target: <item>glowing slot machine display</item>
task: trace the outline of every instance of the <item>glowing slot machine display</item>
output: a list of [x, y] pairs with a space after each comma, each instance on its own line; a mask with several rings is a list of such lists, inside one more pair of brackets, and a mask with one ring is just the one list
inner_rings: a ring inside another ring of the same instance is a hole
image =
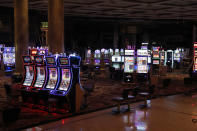
[[43, 56], [35, 56], [34, 60], [35, 58], [35, 62], [36, 76], [35, 82], [33, 86], [34, 87], [39, 88], [43, 88], [45, 82], [46, 76], [46, 72], [44, 64], [44, 60]]
[[144, 50], [138, 49], [137, 52], [137, 73], [148, 73], [148, 50]]
[[152, 60], [152, 64], [155, 65], [159, 65], [160, 64], [160, 60], [159, 51], [160, 47], [153, 47], [152, 50], [152, 56], [153, 54]]
[[119, 49], [115, 49], [114, 55], [112, 57], [112, 67], [116, 68], [114, 69], [116, 70], [120, 70], [121, 68], [121, 62], [122, 62], [120, 54]]
[[197, 42], [195, 42], [194, 45], [194, 61], [193, 68], [193, 72], [197, 72]]
[[85, 64], [87, 65], [91, 64], [91, 56], [92, 52], [91, 54], [91, 49], [89, 49], [86, 51], [85, 58]]
[[181, 53], [179, 49], [177, 48], [174, 52], [174, 61], [180, 62], [181, 57]]
[[23, 83], [22, 82], [22, 87], [31, 87], [32, 84], [34, 80], [34, 74], [35, 76], [34, 71], [34, 66], [32, 65], [33, 63], [30, 56], [22, 56], [23, 60], [24, 70], [25, 68]]
[[95, 50], [94, 57], [94, 64], [96, 67], [97, 68], [100, 66], [101, 62], [100, 58], [101, 60], [101, 54], [100, 50]]
[[58, 73], [59, 75], [58, 71], [56, 59], [56, 56], [46, 56], [46, 66], [48, 77], [46, 81], [46, 83], [45, 88], [48, 89], [54, 90], [56, 87], [58, 83]]
[[124, 65], [124, 73], [133, 73], [134, 72], [135, 60], [135, 51], [133, 50], [125, 50], [125, 54]]
[[58, 62], [60, 69], [60, 83], [56, 90], [60, 91], [64, 91], [62, 92], [63, 95], [63, 92], [65, 92], [69, 91], [71, 84], [71, 77], [72, 79], [70, 64], [69, 58], [65, 56], [61, 56], [59, 57], [58, 58]]
[[162, 50], [159, 52], [160, 56], [160, 63], [165, 66], [166, 66], [166, 51]]
[[105, 50], [104, 53], [104, 64], [106, 65], [110, 65], [110, 57], [109, 50]]
[[4, 51], [3, 56], [4, 67], [5, 71], [12, 71], [15, 67], [15, 47], [4, 47]]

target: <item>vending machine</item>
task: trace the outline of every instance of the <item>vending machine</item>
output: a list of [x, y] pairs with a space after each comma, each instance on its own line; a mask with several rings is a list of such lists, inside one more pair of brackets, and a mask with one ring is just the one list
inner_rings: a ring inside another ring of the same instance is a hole
[[35, 70], [36, 74], [35, 81], [33, 85], [34, 88], [41, 89], [45, 86], [44, 85], [47, 75], [46, 77], [46, 72], [45, 67], [46, 69], [45, 65], [44, 56], [40, 55], [34, 57], [35, 66]]
[[148, 71], [148, 50], [146, 50], [138, 49], [137, 52], [137, 73], [146, 73], [147, 75]]
[[85, 65], [91, 65], [92, 61], [92, 54], [91, 49], [87, 49], [85, 55]]
[[173, 51], [171, 50], [167, 50], [166, 64], [168, 67], [173, 68], [174, 66], [174, 58]]
[[100, 50], [96, 49], [98, 50], [95, 50], [94, 57], [94, 64], [96, 69], [99, 69], [101, 64], [101, 54]]
[[22, 84], [21, 89], [27, 89], [33, 86], [31, 85], [33, 84], [35, 79], [34, 76], [35, 78], [34, 63], [29, 55], [24, 55], [26, 56], [22, 56], [23, 63], [24, 69], [23, 81]]
[[112, 57], [112, 67], [116, 68], [114, 69], [116, 70], [120, 70], [121, 68], [121, 57], [119, 51], [119, 49], [115, 49], [114, 55]]
[[57, 60], [57, 56], [47, 56], [45, 57], [46, 59], [46, 73], [47, 75], [44, 88], [46, 90], [54, 90], [57, 86], [59, 82], [59, 70], [57, 65], [57, 61], [55, 60]]
[[4, 64], [4, 68], [6, 72], [13, 71], [15, 67], [15, 47], [4, 47], [3, 60]]
[[166, 65], [166, 54], [167, 56], [166, 51], [162, 50], [159, 52], [160, 56], [160, 61], [161, 65], [167, 66]]
[[194, 60], [193, 68], [193, 72], [196, 73], [197, 73], [197, 42], [195, 42], [194, 45], [194, 50], [193, 48], [194, 52], [194, 57], [193, 60], [194, 58], [193, 62]]
[[135, 70], [135, 50], [133, 49], [134, 50], [130, 49], [130, 51], [128, 48], [126, 51], [125, 49], [125, 53], [124, 56], [125, 54], [124, 61], [124, 81], [127, 82], [131, 82], [133, 81], [133, 77], [132, 73], [133, 74]]

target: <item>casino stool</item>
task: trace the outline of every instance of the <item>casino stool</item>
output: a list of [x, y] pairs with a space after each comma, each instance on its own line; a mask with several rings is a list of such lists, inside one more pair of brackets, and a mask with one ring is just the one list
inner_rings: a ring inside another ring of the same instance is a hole
[[131, 109], [130, 104], [132, 99], [133, 101], [135, 98], [135, 96], [133, 95], [129, 95], [129, 92], [133, 90], [129, 89], [124, 89], [122, 93], [122, 96], [120, 96], [112, 98], [112, 101], [115, 101], [117, 104], [117, 110], [112, 110], [113, 113], [120, 113], [121, 112], [120, 105], [124, 102], [126, 102], [128, 106], [129, 107], [125, 110], [124, 108], [124, 111], [130, 111]]
[[141, 104], [140, 107], [141, 108], [147, 108], [148, 107], [147, 100], [150, 99], [150, 98], [154, 92], [155, 87], [156, 86], [153, 85], [149, 86], [149, 91], [147, 92], [140, 92], [139, 93], [138, 92], [139, 96], [143, 97], [144, 103], [145, 104]]

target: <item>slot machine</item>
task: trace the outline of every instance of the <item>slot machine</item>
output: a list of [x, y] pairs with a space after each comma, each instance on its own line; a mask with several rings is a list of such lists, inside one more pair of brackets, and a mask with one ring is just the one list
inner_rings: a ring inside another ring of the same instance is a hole
[[125, 54], [123, 55], [125, 55], [124, 60], [124, 81], [127, 82], [132, 82], [133, 81], [133, 77], [132, 73], [134, 73], [135, 69], [135, 50], [133, 49], [134, 50], [129, 49], [131, 50], [125, 50]]
[[2, 62], [2, 58], [3, 52], [5, 45], [4, 44], [0, 44], [0, 68], [1, 70]]
[[91, 65], [92, 62], [90, 61], [92, 61], [91, 57], [92, 59], [91, 55], [92, 57], [91, 49], [87, 49], [86, 51], [85, 58], [85, 65]]
[[83, 90], [81, 87], [79, 78], [80, 68], [80, 64], [81, 58], [78, 56], [69, 56], [71, 57], [63, 56], [59, 56], [57, 60], [58, 62], [59, 71], [60, 71], [59, 83], [55, 90], [51, 90], [50, 93], [53, 97], [57, 98], [60, 104], [64, 105], [65, 104], [69, 104], [71, 113], [72, 112], [74, 112], [78, 109], [76, 109], [77, 105], [76, 100], [77, 98], [75, 97], [81, 97], [80, 99], [82, 100], [83, 95]]
[[6, 72], [12, 71], [15, 67], [15, 47], [4, 47], [3, 60], [4, 64], [4, 68]]
[[116, 70], [120, 70], [121, 68], [121, 63], [120, 65], [121, 61], [121, 57], [119, 51], [119, 49], [115, 49], [114, 55], [112, 57], [112, 67], [116, 68], [114, 69]]
[[193, 71], [195, 73], [197, 73], [197, 42], [194, 42], [194, 48], [193, 46], [194, 50], [193, 48], [194, 52], [193, 51], [194, 55], [193, 53], [194, 57], [193, 60], [194, 58]]
[[161, 65], [167, 66], [166, 65], [166, 51], [162, 50], [159, 52], [160, 56], [160, 61]]
[[55, 89], [59, 82], [59, 70], [57, 66], [57, 62], [56, 59], [57, 61], [57, 56], [47, 56], [45, 57], [46, 61], [46, 75], [47, 73], [46, 77], [47, 75], [45, 82], [44, 90], [55, 90]]
[[120, 64], [121, 68], [121, 70], [124, 70], [124, 52], [125, 54], [124, 49], [120, 49], [121, 62]]
[[104, 63], [106, 66], [110, 65], [110, 57], [109, 50], [105, 50], [104, 53]]
[[159, 49], [161, 48], [157, 47], [153, 47], [152, 50], [152, 56], [153, 54], [152, 59], [152, 64], [155, 65], [159, 66], [160, 62]]
[[171, 50], [167, 50], [166, 64], [168, 67], [172, 69], [174, 66], [174, 58], [173, 51]]
[[96, 69], [99, 69], [101, 64], [101, 54], [100, 50], [96, 49], [98, 50], [95, 50], [94, 57], [94, 64]]
[[174, 52], [174, 61], [179, 62], [180, 62], [181, 57], [181, 53], [179, 49], [177, 48]]
[[142, 73], [147, 74], [148, 72], [148, 50], [146, 50], [138, 49], [137, 52], [137, 73]]
[[64, 96], [68, 93], [71, 87], [71, 80], [73, 76], [72, 77], [72, 73], [71, 69], [72, 70], [70, 65], [70, 61], [68, 57], [66, 56], [59, 56], [57, 60], [58, 64], [57, 62], [57, 65], [59, 68], [60, 73], [59, 84], [55, 90], [51, 91], [51, 94], [55, 95]]
[[148, 65], [150, 66], [152, 63], [152, 55], [151, 50], [148, 50]]
[[24, 69], [23, 81], [21, 87], [21, 89], [27, 89], [31, 88], [32, 85], [34, 81], [35, 73], [34, 68], [34, 64], [30, 56], [28, 55], [24, 55], [26, 56], [22, 56], [23, 63]]
[[35, 75], [36, 73], [35, 82], [33, 84], [33, 88], [40, 89], [41, 89], [45, 86], [44, 85], [46, 78], [46, 72], [45, 67], [44, 56], [40, 55], [36, 56], [34, 56], [35, 68], [35, 73], [36, 71]]

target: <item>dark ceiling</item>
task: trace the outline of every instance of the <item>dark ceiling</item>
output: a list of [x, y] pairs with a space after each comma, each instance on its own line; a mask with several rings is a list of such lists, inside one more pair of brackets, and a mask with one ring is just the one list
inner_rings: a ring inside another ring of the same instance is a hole
[[[93, 17], [97, 17], [118, 18], [125, 18], [146, 19], [173, 19], [180, 20], [178, 19], [193, 20], [197, 20], [197, 0], [64, 0], [64, 8], [65, 16], [72, 16]], [[29, 8], [41, 11], [47, 12], [48, 8], [48, 0], [29, 0]], [[0, 0], [0, 6], [11, 7], [13, 7], [13, 1], [15, 0]]]

